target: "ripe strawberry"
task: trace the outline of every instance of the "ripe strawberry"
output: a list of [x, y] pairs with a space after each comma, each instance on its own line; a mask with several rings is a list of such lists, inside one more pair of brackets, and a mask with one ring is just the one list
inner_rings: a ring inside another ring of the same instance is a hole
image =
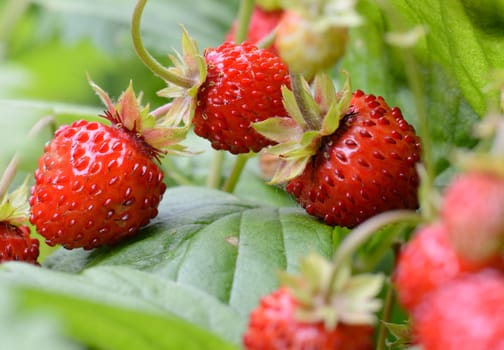
[[30, 221], [45, 238], [48, 245], [60, 244], [68, 248], [82, 247], [88, 249], [104, 245], [114, 244], [125, 238], [133, 235], [158, 214], [157, 207], [167, 186], [163, 183], [164, 174], [155, 161], [161, 154], [160, 148], [169, 148], [171, 141], [164, 138], [163, 133], [170, 134], [173, 130], [158, 128], [146, 110], [140, 111], [131, 85], [122, 96], [117, 106], [113, 105], [107, 95], [95, 85], [95, 89], [109, 107], [105, 117], [112, 123], [110, 125], [82, 120], [60, 127], [40, 158], [30, 199], [31, 211]]
[[417, 192], [419, 181], [415, 165], [419, 161], [420, 151], [420, 141], [414, 130], [403, 117], [399, 108], [390, 108], [382, 98], [368, 95], [357, 89], [353, 94], [349, 107], [335, 132], [323, 137], [314, 155], [310, 159], [301, 174], [287, 183], [286, 190], [293, 195], [309, 214], [323, 219], [327, 224], [353, 227], [378, 213], [393, 209], [414, 209], [418, 207]]
[[30, 229], [27, 225], [29, 208], [27, 200], [27, 195], [28, 189], [25, 183], [10, 194], [4, 195], [0, 204], [0, 262], [11, 261], [11, 260], [22, 261], [37, 264], [37, 260], [39, 255], [39, 240], [30, 237]]
[[286, 116], [287, 114], [282, 104], [281, 87], [289, 84], [289, 76], [287, 68], [277, 56], [263, 49], [259, 49], [250, 43], [245, 42], [239, 45], [227, 42], [216, 48], [206, 50], [205, 56], [208, 72], [206, 79], [199, 89], [197, 96], [197, 104], [193, 121], [195, 133], [200, 136], [209, 140], [213, 148], [220, 150], [226, 150], [234, 154], [251, 152], [257, 152], [264, 147], [274, 142], [260, 135], [252, 128], [251, 124], [275, 116]]
[[504, 349], [504, 277], [501, 272], [493, 270], [485, 270], [475, 274], [469, 274], [442, 286], [428, 297], [415, 311], [413, 315], [413, 324], [418, 343], [423, 349], [434, 350]]
[[[478, 265], [465, 260], [458, 256], [450, 243], [446, 226], [442, 222], [421, 227], [401, 251], [393, 277], [393, 281], [396, 287], [400, 303], [406, 310], [411, 311], [431, 292], [438, 289], [448, 282], [470, 272], [479, 271], [487, 265]], [[494, 263], [495, 267], [504, 267], [502, 259]]]
[[15, 260], [16, 261], [23, 261], [31, 263], [36, 263], [39, 255], [39, 240], [30, 237], [30, 230], [28, 226], [15, 226], [6, 222], [0, 222], [0, 262]]
[[272, 350], [289, 349], [313, 349], [322, 350], [326, 349], [357, 350], [373, 349], [373, 327], [368, 325], [354, 325], [340, 324], [332, 330], [327, 330], [322, 322], [313, 323], [296, 321], [295, 315], [298, 304], [287, 288], [281, 288], [262, 298], [258, 307], [251, 313], [249, 325], [243, 339], [244, 345], [247, 350], [264, 349]]
[[[248, 32], [247, 33], [246, 41], [256, 44], [267, 37], [277, 26], [283, 14], [283, 10], [274, 10], [272, 11], [263, 9], [259, 6], [255, 6], [251, 15]], [[226, 41], [235, 41], [235, 36], [237, 28], [237, 22], [235, 21], [226, 35]], [[266, 49], [277, 55], [278, 55], [276, 48], [271, 43]]]
[[164, 67], [147, 52], [140, 39], [139, 19], [143, 12], [145, 1], [134, 8], [132, 32], [136, 51], [147, 67], [166, 81], [168, 86], [157, 93], [161, 96], [172, 99], [172, 108], [167, 119], [170, 125], [181, 125], [185, 130], [194, 124], [194, 130], [196, 134], [210, 141], [213, 148], [228, 151], [234, 154], [257, 152], [273, 142], [259, 135], [250, 124], [276, 116], [287, 116], [286, 112], [282, 104], [281, 89], [283, 85], [290, 85], [289, 73], [286, 66], [279, 57], [265, 49], [261, 49], [246, 41], [239, 44], [226, 42], [215, 48], [207, 48], [201, 56], [196, 43], [183, 29], [182, 42], [182, 54], [170, 55], [173, 65], [168, 68]]
[[441, 216], [447, 227], [450, 239], [458, 254], [469, 260], [477, 262], [491, 261], [501, 257], [504, 244], [504, 179], [496, 175], [477, 171], [472, 171], [463, 174], [453, 180], [445, 191], [443, 203], [441, 209]]
[[374, 313], [381, 308], [381, 303], [377, 296], [383, 285], [383, 276], [371, 274], [352, 275], [350, 265], [346, 263], [335, 264], [316, 254], [310, 254], [300, 261], [299, 273], [295, 275], [284, 272], [281, 276], [282, 286], [272, 293], [262, 298], [259, 305], [250, 315], [249, 325], [244, 335], [243, 340], [246, 349], [354, 349], [372, 349], [373, 324], [376, 320]]

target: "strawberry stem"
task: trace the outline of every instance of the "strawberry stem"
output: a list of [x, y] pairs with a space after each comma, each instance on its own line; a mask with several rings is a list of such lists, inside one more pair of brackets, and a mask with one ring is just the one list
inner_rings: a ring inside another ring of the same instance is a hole
[[382, 313], [380, 325], [378, 330], [378, 334], [376, 343], [377, 345], [376, 350], [383, 350], [387, 349], [387, 344], [386, 339], [387, 329], [385, 325], [390, 321], [392, 314], [393, 307], [395, 302], [395, 296], [394, 289], [389, 280], [387, 291], [385, 296], [383, 309]]
[[213, 159], [209, 175], [207, 179], [207, 187], [216, 189], [220, 186], [222, 175], [224, 159], [225, 159], [225, 151], [219, 151], [215, 150]]
[[241, 43], [247, 39], [250, 21], [254, 6], [255, 0], [241, 0], [240, 5], [238, 12], [238, 21], [237, 28], [235, 36], [235, 43]]
[[[408, 222], [413, 224], [417, 224], [423, 220], [422, 216], [416, 212], [411, 210], [393, 210], [378, 214], [362, 223], [351, 231], [349, 235], [342, 241], [334, 255], [333, 260], [333, 270], [331, 276], [329, 285], [333, 286], [338, 274], [339, 267], [352, 256], [359, 247], [373, 235], [374, 235], [376, 231], [387, 225], [400, 222]], [[330, 287], [326, 296], [329, 299], [332, 294], [331, 287]]]
[[245, 166], [249, 159], [255, 154], [252, 152], [244, 154], [239, 154], [236, 158], [233, 167], [229, 176], [224, 184], [222, 188], [223, 191], [231, 193], [233, 192], [237, 184]]
[[310, 104], [308, 100], [310, 97], [308, 93], [304, 88], [306, 82], [300, 73], [290, 73], [291, 87], [292, 91], [294, 94], [296, 101], [304, 119], [307, 125], [310, 130], [320, 130], [322, 125], [320, 116], [314, 111], [310, 108]]
[[[2, 198], [7, 192], [17, 172], [18, 167], [21, 157], [18, 151], [13, 156], [6, 168], [0, 179], [0, 198]], [[47, 116], [38, 120], [33, 126], [30, 130], [28, 134], [28, 140], [32, 137], [37, 134], [47, 126], [54, 125], [55, 121], [52, 116]]]
[[132, 41], [137, 54], [144, 64], [155, 74], [164, 80], [184, 88], [191, 88], [195, 83], [189, 79], [186, 79], [173, 73], [156, 60], [147, 50], [144, 45], [141, 36], [140, 23], [141, 25], [141, 17], [147, 0], [138, 0], [135, 6], [132, 17], [131, 26]]

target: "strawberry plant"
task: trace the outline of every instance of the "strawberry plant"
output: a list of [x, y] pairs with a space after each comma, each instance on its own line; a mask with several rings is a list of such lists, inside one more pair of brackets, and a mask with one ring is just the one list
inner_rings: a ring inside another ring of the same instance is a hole
[[0, 337], [7, 348], [68, 349], [467, 349], [502, 349], [500, 310], [502, 302], [504, 230], [502, 202], [504, 198], [504, 21], [500, 0], [471, 1], [329, 0], [297, 1], [201, 0], [8, 0], [0, 4], [0, 174]]

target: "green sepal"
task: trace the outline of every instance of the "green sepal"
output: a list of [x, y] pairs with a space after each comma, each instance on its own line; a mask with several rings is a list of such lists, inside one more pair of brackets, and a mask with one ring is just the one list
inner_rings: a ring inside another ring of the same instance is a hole
[[12, 192], [4, 195], [0, 203], [0, 222], [6, 222], [15, 226], [26, 224], [28, 220], [30, 207], [29, 206], [27, 198], [28, 196], [28, 178], [26, 178], [22, 185]]
[[313, 90], [303, 77], [299, 77], [297, 83], [298, 89], [294, 92], [285, 86], [282, 87], [283, 104], [290, 118], [282, 118], [274, 117], [252, 125], [260, 134], [278, 143], [268, 148], [266, 152], [279, 157], [281, 161], [275, 174], [269, 184], [276, 184], [288, 181], [301, 174], [311, 158], [319, 149], [322, 137], [332, 135], [339, 126], [339, 121], [345, 116], [350, 105], [352, 96], [350, 79], [348, 73], [343, 72], [346, 76], [341, 90], [337, 94], [330, 76], [322, 73], [316, 76], [314, 80]]
[[[348, 72], [344, 71], [345, 79], [342, 89], [338, 92], [333, 94], [331, 98], [328, 94], [334, 91], [334, 89], [331, 79], [325, 74], [320, 74], [316, 76], [314, 85], [315, 87], [315, 97], [318, 98], [317, 91], [320, 91], [320, 95], [326, 95], [322, 97], [324, 106], [328, 106], [327, 111], [323, 119], [320, 133], [325, 136], [333, 134], [339, 126], [339, 122], [349, 108], [351, 99], [352, 97], [351, 82]], [[329, 86], [333, 86], [332, 90]]]
[[295, 120], [300, 127], [305, 131], [308, 127], [302, 112], [297, 103], [296, 98], [294, 94], [288, 87], [284, 85], [281, 89], [284, 107], [290, 117]]
[[259, 122], [253, 123], [252, 126], [255, 130], [265, 137], [278, 143], [284, 143], [298, 140], [302, 137], [303, 131], [302, 127], [293, 119], [288, 117], [272, 117]]
[[383, 285], [385, 277], [381, 274], [368, 274], [352, 275], [350, 261], [346, 261], [336, 266], [322, 256], [312, 253], [300, 262], [299, 274], [294, 275], [283, 272], [280, 276], [281, 283], [289, 289], [299, 306], [295, 312], [295, 317], [302, 322], [323, 322], [327, 329], [334, 329], [340, 322], [351, 325], [373, 325], [376, 321], [376, 313], [381, 307], [381, 301], [377, 296]]

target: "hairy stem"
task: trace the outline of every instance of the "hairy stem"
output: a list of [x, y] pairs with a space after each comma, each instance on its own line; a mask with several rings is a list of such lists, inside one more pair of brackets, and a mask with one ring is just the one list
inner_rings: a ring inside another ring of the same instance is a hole
[[141, 36], [141, 17], [147, 0], [138, 0], [135, 6], [132, 17], [131, 26], [131, 33], [133, 45], [137, 54], [143, 63], [155, 74], [161, 78], [178, 86], [186, 88], [191, 88], [194, 84], [190, 79], [186, 79], [173, 73], [156, 60], [147, 50], [144, 45]]

